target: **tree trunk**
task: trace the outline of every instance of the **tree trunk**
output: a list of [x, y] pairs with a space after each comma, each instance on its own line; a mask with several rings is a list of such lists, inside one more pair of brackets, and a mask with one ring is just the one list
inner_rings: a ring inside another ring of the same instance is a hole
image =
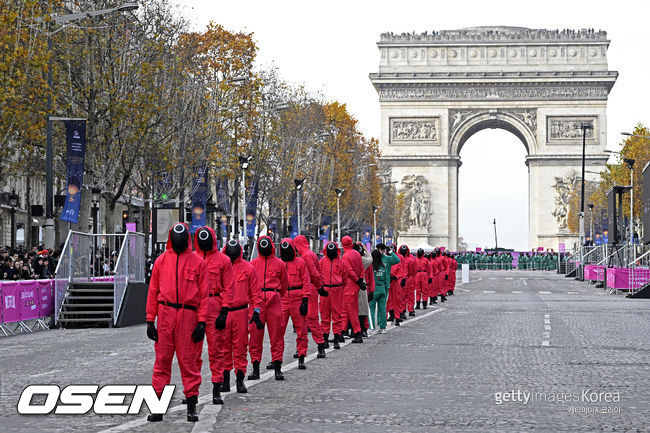
[[31, 175], [27, 175], [25, 181], [26, 179], [26, 200], [25, 205], [26, 207], [27, 219], [25, 227], [25, 249], [28, 250], [33, 246], [32, 231], [33, 221], [32, 223], [31, 200]]

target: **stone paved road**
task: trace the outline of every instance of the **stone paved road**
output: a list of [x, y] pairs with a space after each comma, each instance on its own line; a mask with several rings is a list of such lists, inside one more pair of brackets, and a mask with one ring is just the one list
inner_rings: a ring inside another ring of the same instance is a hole
[[[246, 395], [227, 394], [225, 406], [201, 405], [201, 422], [195, 426], [185, 422], [178, 389], [171, 406], [181, 409], [169, 414], [164, 422], [154, 425], [141, 422], [143, 417], [21, 417], [14, 412], [18, 394], [26, 383], [147, 383], [150, 378], [153, 351], [142, 326], [124, 329], [80, 331], [50, 331], [0, 340], [0, 412], [3, 431], [92, 431], [189, 432], [193, 431], [272, 432], [336, 432], [527, 431], [572, 432], [613, 431], [650, 431], [649, 302], [602, 294], [601, 289], [547, 272], [501, 271], [474, 271], [471, 283], [459, 286], [457, 294], [434, 313], [432, 309], [423, 317], [407, 321], [407, 325], [368, 339], [363, 345], [348, 345], [341, 350], [329, 352], [327, 360], [312, 360], [306, 371], [290, 370], [284, 383], [271, 380], [255, 383]], [[621, 401], [607, 402], [598, 393], [618, 393]], [[291, 342], [284, 355], [289, 361], [296, 347]], [[507, 397], [524, 399], [528, 394], [528, 401], [506, 401]], [[555, 401], [568, 396], [578, 402]], [[593, 413], [596, 408], [615, 413]], [[202, 395], [208, 393], [208, 385], [203, 384]], [[172, 380], [179, 384], [177, 369]]]

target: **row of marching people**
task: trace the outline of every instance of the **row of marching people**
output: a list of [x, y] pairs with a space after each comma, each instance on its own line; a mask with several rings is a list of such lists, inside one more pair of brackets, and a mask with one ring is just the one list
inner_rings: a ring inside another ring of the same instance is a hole
[[[245, 382], [249, 355], [252, 367], [248, 380], [259, 380], [265, 331], [270, 336], [271, 362], [265, 367], [274, 370], [275, 380], [284, 380], [282, 369], [286, 328], [290, 318], [296, 333], [298, 368], [304, 371], [309, 333], [318, 349], [317, 358], [324, 358], [331, 342], [336, 350], [348, 335], [354, 343], [363, 343], [363, 337], [379, 326], [380, 332], [385, 332], [387, 312], [397, 325], [416, 309], [452, 294], [455, 275], [452, 260], [440, 253], [412, 256], [404, 245], [395, 254], [396, 247], [381, 245], [371, 253], [347, 236], [341, 240], [342, 252], [336, 242], [327, 243], [320, 259], [310, 248], [308, 241], [303, 235], [281, 241], [278, 258], [271, 238], [262, 235], [256, 243], [258, 256], [249, 262], [243, 259], [242, 245], [231, 239], [220, 252], [214, 230], [209, 227], [201, 227], [192, 238], [186, 225], [178, 222], [170, 231], [166, 251], [156, 259], [152, 271], [146, 307], [147, 336], [155, 342], [155, 359], [152, 378], [153, 387], [159, 397], [170, 382], [173, 356], [177, 358], [183, 384], [188, 421], [198, 421], [196, 408], [201, 380], [203, 341], [207, 340], [213, 404], [223, 404], [221, 392], [230, 392], [230, 374], [234, 371], [236, 392], [247, 393]], [[162, 414], [150, 414], [148, 421], [162, 421]]]

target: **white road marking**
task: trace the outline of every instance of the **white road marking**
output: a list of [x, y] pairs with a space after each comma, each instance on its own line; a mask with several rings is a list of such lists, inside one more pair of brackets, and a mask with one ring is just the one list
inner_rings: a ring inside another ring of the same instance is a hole
[[568, 291], [567, 294], [579, 294], [579, 292], [572, 291]]
[[[221, 405], [212, 405], [212, 395], [211, 394], [199, 397], [197, 406], [205, 405], [201, 410], [199, 420], [193, 427], [192, 432], [194, 433], [211, 431], [216, 423], [216, 418], [222, 407]], [[137, 428], [149, 424], [145, 416], [104, 430], [98, 433], [118, 433]], [[442, 307], [421, 315], [407, 320], [401, 323], [401, 327], [388, 326], [387, 331], [396, 330], [429, 316], [446, 310], [446, 308]], [[249, 389], [257, 384], [264, 382], [274, 377], [274, 371], [270, 371], [260, 375], [260, 379], [255, 381], [244, 381], [245, 385]], [[172, 413], [178, 412], [186, 410], [186, 405], [179, 405], [168, 409], [166, 416]], [[298, 362], [297, 360], [283, 367], [283, 373], [297, 368]], [[305, 364], [315, 359], [318, 352], [315, 352], [305, 357]], [[234, 391], [228, 393], [222, 393], [222, 397], [225, 401], [227, 396], [238, 393]], [[341, 348], [351, 344], [351, 339], [344, 343], [340, 343]], [[334, 348], [326, 349], [327, 354], [335, 351]]]
[[550, 318], [550, 315], [549, 314], [545, 314], [544, 317], [546, 319]]
[[542, 341], [542, 346], [549, 346], [550, 344], [549, 340], [546, 340]]
[[551, 326], [549, 325], [544, 325], [544, 329], [547, 331], [550, 331], [551, 330]]
[[491, 280], [495, 280], [498, 278], [492, 277], [488, 278]]
[[36, 374], [35, 374], [28, 376], [31, 378], [48, 375], [58, 372], [63, 371], [62, 369], [55, 369], [57, 370], [53, 370]]
[[547, 291], [538, 291], [539, 294], [550, 294], [553, 292]]
[[550, 332], [546, 331], [548, 332], [543, 332], [543, 338], [547, 339], [550, 338]]
[[523, 279], [523, 282], [524, 286], [527, 286], [527, 280], [525, 279]]
[[522, 291], [512, 291], [513, 294], [521, 294], [525, 292]]
[[495, 293], [495, 291], [485, 290], [484, 289], [483, 293], [487, 293], [487, 294], [491, 293]]
[[544, 323], [546, 324], [550, 324], [550, 319], [546, 318], [545, 317]]
[[549, 346], [550, 344], [550, 332], [551, 328], [550, 323], [550, 314], [544, 314], [544, 326], [545, 332], [543, 332], [543, 337], [544, 339], [541, 344], [543, 346]]
[[509, 280], [513, 280], [513, 277], [507, 277], [504, 279]]

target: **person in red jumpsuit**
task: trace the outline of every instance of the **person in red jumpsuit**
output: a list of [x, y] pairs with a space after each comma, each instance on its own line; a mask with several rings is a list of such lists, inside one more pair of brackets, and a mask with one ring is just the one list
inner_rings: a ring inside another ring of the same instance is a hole
[[431, 251], [425, 254], [425, 256], [429, 264], [429, 277], [426, 291], [423, 302], [423, 309], [427, 309], [427, 305], [431, 303], [431, 299], [434, 292], [434, 276], [433, 257], [434, 253]]
[[322, 286], [322, 280], [320, 266], [317, 256], [310, 248], [307, 238], [303, 235], [298, 235], [293, 241], [299, 255], [305, 262], [309, 275], [309, 287], [310, 287], [308, 308], [307, 321], [308, 327], [311, 331], [312, 338], [318, 346], [318, 351], [317, 358], [326, 358], [325, 350], [329, 345], [322, 332], [321, 323], [319, 317], [319, 297], [327, 297], [328, 293]]
[[433, 251], [432, 256], [431, 264], [432, 270], [432, 282], [430, 296], [429, 300], [431, 304], [437, 304], [437, 299], [439, 290], [440, 282], [440, 252], [437, 248]]
[[[238, 393], [247, 393], [244, 381], [248, 362], [247, 358], [248, 344], [249, 310], [256, 312], [258, 317], [261, 310], [263, 299], [257, 280], [257, 275], [252, 265], [243, 259], [243, 250], [240, 244], [235, 240], [230, 240], [222, 250], [232, 263], [233, 284], [230, 305], [227, 315], [218, 317], [216, 327], [224, 327], [223, 363], [224, 369], [228, 372], [234, 368], [236, 372], [236, 388]], [[264, 326], [258, 318], [257, 322], [252, 320], [249, 322], [262, 329]], [[224, 381], [224, 391], [230, 391], [230, 384]]]
[[448, 295], [453, 295], [456, 283], [456, 272], [458, 268], [458, 263], [455, 257], [456, 256], [452, 254], [450, 258], [451, 258], [451, 270], [450, 275], [449, 290], [447, 294]]
[[[344, 287], [343, 312], [342, 320], [343, 322], [343, 330], [346, 331], [349, 322], [351, 326], [354, 336], [352, 343], [363, 343], [363, 339], [359, 319], [358, 298], [358, 294], [360, 290], [366, 291], [366, 286], [363, 278], [365, 271], [360, 253], [353, 249], [353, 242], [350, 236], [344, 236], [341, 241], [343, 248], [343, 252], [342, 259], [348, 264], [349, 270], [347, 282]], [[345, 342], [342, 338], [339, 342]]]
[[299, 362], [298, 369], [307, 369], [304, 361], [307, 351], [308, 345], [307, 318], [309, 299], [311, 292], [309, 274], [307, 267], [303, 259], [297, 256], [293, 242], [289, 237], [281, 240], [280, 249], [280, 259], [285, 262], [288, 280], [288, 286], [286, 294], [282, 298], [283, 322], [282, 335], [284, 335], [290, 317], [296, 332], [296, 343]]
[[[229, 375], [230, 371], [224, 371], [222, 351], [224, 332], [213, 325], [220, 314], [227, 314], [228, 308], [232, 299], [232, 286], [233, 282], [231, 261], [218, 249], [214, 228], [206, 227], [200, 227], [194, 237], [194, 254], [198, 255], [205, 263], [209, 299], [208, 306], [208, 315], [206, 331], [206, 338], [208, 345], [208, 354], [213, 386], [213, 404], [223, 404], [223, 400], [219, 394], [225, 377]], [[198, 367], [200, 372], [202, 364], [202, 344], [197, 354]]]
[[[201, 375], [197, 361], [197, 353], [201, 347], [204, 338], [209, 306], [205, 262], [197, 255], [193, 254], [188, 227], [180, 223], [173, 226], [170, 231], [165, 252], [155, 260], [149, 287], [146, 308], [147, 336], [155, 342], [155, 359], [152, 378], [152, 386], [159, 397], [165, 386], [170, 383], [172, 362], [175, 353], [177, 357], [187, 403], [187, 420], [193, 422], [199, 421], [196, 409], [199, 387], [201, 383]], [[162, 414], [150, 414], [147, 421], [162, 421]], [[153, 322], [157, 319], [157, 325]]]
[[415, 309], [420, 309], [421, 305], [426, 308], [428, 289], [429, 282], [431, 271], [431, 266], [428, 259], [425, 256], [424, 250], [420, 248], [416, 254], [417, 258], [416, 259], [417, 270], [416, 277], [416, 304]]
[[258, 284], [263, 295], [264, 302], [260, 313], [252, 312], [252, 319], [255, 323], [250, 324], [249, 350], [254, 372], [247, 379], [252, 380], [259, 380], [259, 364], [261, 360], [263, 348], [264, 328], [260, 329], [257, 325], [256, 319], [267, 325], [271, 346], [272, 364], [275, 371], [275, 380], [285, 380], [281, 370], [284, 349], [283, 318], [281, 299], [285, 295], [288, 285], [287, 270], [284, 262], [275, 256], [275, 247], [270, 237], [263, 236], [258, 239], [257, 246], [259, 256], [250, 262], [256, 270]]
[[397, 277], [400, 279], [400, 285], [403, 291], [402, 294], [400, 319], [405, 320], [407, 311], [411, 317], [415, 315], [414, 310], [415, 298], [414, 294], [415, 288], [415, 277], [417, 273], [417, 266], [415, 258], [410, 253], [409, 246], [403, 245], [399, 247], [400, 267], [400, 276]]
[[[394, 321], [395, 326], [400, 326], [401, 317], [400, 316], [401, 309], [402, 289], [401, 282], [398, 278], [403, 265], [401, 261], [391, 267], [390, 285], [387, 304], [387, 311], [388, 317], [387, 321]], [[393, 252], [399, 256], [396, 245], [392, 243], [389, 247]]]
[[320, 303], [321, 323], [324, 340], [327, 342], [331, 328], [334, 335], [333, 344], [334, 349], [340, 349], [339, 342], [343, 341], [341, 334], [343, 330], [344, 326], [342, 319], [343, 301], [343, 289], [346, 284], [348, 279], [349, 267], [345, 261], [339, 257], [340, 252], [338, 246], [335, 242], [328, 242], [325, 247], [323, 253], [323, 257], [320, 261], [321, 272], [324, 289], [328, 292], [328, 296], [322, 298]]
[[449, 264], [445, 256], [444, 252], [440, 252], [439, 261], [439, 272], [440, 270], [439, 279], [439, 293], [441, 303], [446, 301], [446, 289], [448, 277]]

